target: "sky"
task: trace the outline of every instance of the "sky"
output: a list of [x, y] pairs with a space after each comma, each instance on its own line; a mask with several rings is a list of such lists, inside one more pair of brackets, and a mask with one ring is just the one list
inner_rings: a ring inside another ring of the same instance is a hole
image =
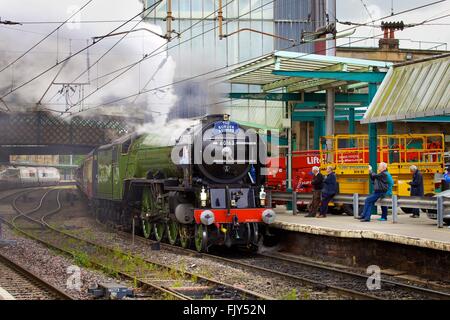
[[[390, 15], [392, 0], [337, 0], [337, 19], [341, 21], [346, 21], [366, 23], [372, 20], [370, 16], [376, 20]], [[436, 21], [430, 22], [430, 24], [449, 24], [447, 25], [438, 25], [420, 26], [403, 30], [396, 33], [396, 38], [403, 39], [410, 39], [416, 41], [422, 41], [450, 43], [450, 16]], [[447, 1], [407, 13], [384, 19], [382, 20], [391, 21], [398, 21], [402, 20], [407, 24], [420, 22], [430, 18], [437, 17], [450, 14], [450, 1]], [[396, 13], [415, 7], [434, 2], [434, 0], [393, 0], [394, 13]], [[381, 30], [377, 28], [367, 27], [360, 27], [352, 37], [367, 37], [380, 34]], [[405, 40], [400, 40], [400, 47], [416, 48], [420, 47], [418, 43]], [[436, 44], [422, 42], [422, 49], [426, 49], [435, 46]], [[376, 42], [372, 40], [367, 40], [363, 45], [377, 46]], [[338, 31], [349, 27], [344, 25], [338, 25]], [[446, 49], [443, 45], [438, 49]], [[368, 10], [365, 9], [364, 4], [366, 5]], [[343, 44], [340, 40], [338, 44]], [[379, 20], [376, 24], [380, 24]]]
[[[16, 63], [6, 69], [2, 70], [33, 45], [56, 28], [59, 24], [47, 24], [0, 25], [0, 96], [9, 93], [4, 98], [7, 104], [16, 108], [34, 108], [37, 102], [42, 99], [41, 105], [51, 110], [78, 112], [91, 108], [97, 110], [99, 106], [129, 95], [164, 84], [172, 83], [175, 71], [175, 63], [164, 51], [166, 41], [144, 30], [129, 35], [120, 42], [121, 36], [104, 38], [89, 49], [89, 56], [85, 50], [69, 60], [67, 64], [60, 63], [71, 54], [81, 50], [87, 46], [87, 39], [92, 44], [92, 37], [105, 35], [115, 28], [120, 26], [121, 22], [105, 23], [76, 23], [78, 21], [109, 20], [127, 20], [139, 15], [143, 8], [141, 0], [93, 0], [73, 19], [75, 23], [68, 23], [63, 26]], [[46, 21], [65, 21], [89, 0], [0, 0], [0, 14], [3, 20], [27, 22]], [[167, 109], [167, 104], [173, 103], [175, 98], [170, 92], [161, 90], [139, 96], [137, 100], [133, 100], [133, 105], [142, 110], [146, 110], [153, 115], [157, 115]], [[144, 54], [155, 51], [159, 54], [132, 68], [116, 80], [112, 80], [118, 73], [103, 77], [112, 71], [142, 59]], [[53, 66], [51, 70], [22, 88], [12, 92], [10, 91]], [[135, 28], [144, 28], [162, 34], [161, 28], [147, 23], [141, 23]], [[63, 89], [61, 84], [49, 86], [54, 79], [56, 83], [73, 83], [66, 95], [57, 92]], [[131, 22], [114, 32], [131, 30], [138, 22]], [[82, 95], [82, 89], [85, 96], [92, 95], [86, 98], [84, 107], [76, 105]], [[118, 44], [95, 65], [93, 64], [116, 43]], [[93, 65], [91, 69], [83, 74], [88, 65]], [[132, 116], [134, 111], [126, 105]], [[80, 85], [90, 81], [90, 86]], [[43, 95], [48, 87], [48, 93]]]

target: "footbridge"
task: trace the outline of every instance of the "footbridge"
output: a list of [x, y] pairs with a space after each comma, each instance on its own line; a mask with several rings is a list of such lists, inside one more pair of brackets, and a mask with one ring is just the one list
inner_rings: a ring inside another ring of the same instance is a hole
[[85, 154], [89, 152], [97, 146], [109, 143], [115, 139], [133, 130], [138, 125], [142, 123], [141, 119], [127, 117], [100, 115], [102, 116], [74, 117], [65, 119], [48, 112], [37, 111], [31, 112], [0, 113], [0, 162], [5, 162], [9, 161], [9, 155], [13, 154], [17, 155], [30, 154], [34, 155], [69, 154]]

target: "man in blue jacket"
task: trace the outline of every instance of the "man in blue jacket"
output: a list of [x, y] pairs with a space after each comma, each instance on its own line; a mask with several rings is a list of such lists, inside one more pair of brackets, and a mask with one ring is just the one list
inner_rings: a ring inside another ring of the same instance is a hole
[[328, 205], [329, 203], [338, 191], [337, 182], [336, 176], [331, 166], [328, 166], [326, 170], [327, 171], [327, 175], [323, 183], [324, 185], [323, 189], [322, 190], [322, 200], [320, 210], [320, 214], [317, 214], [316, 217], [321, 218], [322, 218], [326, 217], [328, 209]]
[[448, 183], [450, 183], [450, 176], [449, 172], [450, 170], [448, 167], [447, 169], [446, 167], [445, 172], [443, 176], [443, 180]]

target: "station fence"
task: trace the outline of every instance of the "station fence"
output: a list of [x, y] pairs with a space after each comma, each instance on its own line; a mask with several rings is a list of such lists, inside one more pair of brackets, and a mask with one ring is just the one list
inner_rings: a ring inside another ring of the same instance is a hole
[[[406, 196], [398, 197], [396, 194], [391, 197], [384, 197], [378, 200], [375, 205], [380, 206], [387, 206], [392, 207], [392, 223], [398, 223], [398, 209], [402, 207], [415, 208], [421, 209], [436, 210], [437, 226], [439, 228], [443, 228], [443, 223], [444, 211], [450, 211], [450, 199], [442, 196], [430, 197], [420, 197]], [[268, 203], [273, 201], [290, 202], [296, 204], [300, 201], [303, 204], [309, 204], [312, 198], [312, 193], [282, 192], [269, 192], [268, 195], [269, 196]], [[358, 218], [359, 214], [359, 207], [363, 205], [368, 195], [356, 194], [338, 194], [333, 197], [332, 202], [338, 205], [347, 204], [353, 207], [354, 218]], [[292, 210], [295, 215], [297, 212], [297, 206], [292, 204]]]

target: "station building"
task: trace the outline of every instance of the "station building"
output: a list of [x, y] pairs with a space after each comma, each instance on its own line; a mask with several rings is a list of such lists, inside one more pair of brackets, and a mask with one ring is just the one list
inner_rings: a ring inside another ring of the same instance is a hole
[[[148, 15], [146, 20], [161, 27], [164, 34], [169, 27], [167, 23], [169, 5], [171, 14], [174, 18], [170, 28], [175, 31], [169, 34], [172, 39], [168, 45], [168, 53], [177, 65], [175, 81], [227, 66], [231, 67], [239, 63], [279, 50], [313, 53], [324, 44], [307, 43], [295, 47], [290, 39], [300, 39], [301, 33], [310, 33], [326, 24], [326, 12], [335, 17], [335, 7], [328, 8], [328, 1], [300, 0], [236, 0], [232, 1], [204, 0], [193, 1], [173, 0], [161, 3], [154, 12]], [[190, 81], [174, 87], [174, 93], [179, 97], [177, 105], [173, 108], [169, 118], [185, 118], [202, 115], [215, 110], [213, 104], [220, 100], [222, 95], [231, 92], [246, 92], [259, 91], [258, 86], [230, 85], [216, 89], [207, 88], [207, 84], [196, 81]], [[237, 115], [234, 106], [253, 106], [260, 111], [263, 106], [271, 111], [274, 119], [280, 118], [282, 104], [274, 101], [256, 102], [245, 99], [233, 101], [233, 111], [226, 105], [216, 109], [230, 113], [236, 118], [259, 122], [254, 119], [244, 119], [242, 115]], [[218, 16], [219, 2], [222, 2], [223, 28], [223, 37], [220, 36]], [[155, 0], [143, 0], [147, 7], [155, 3]], [[279, 125], [268, 121], [268, 126]], [[178, 38], [176, 32], [183, 33]]]

